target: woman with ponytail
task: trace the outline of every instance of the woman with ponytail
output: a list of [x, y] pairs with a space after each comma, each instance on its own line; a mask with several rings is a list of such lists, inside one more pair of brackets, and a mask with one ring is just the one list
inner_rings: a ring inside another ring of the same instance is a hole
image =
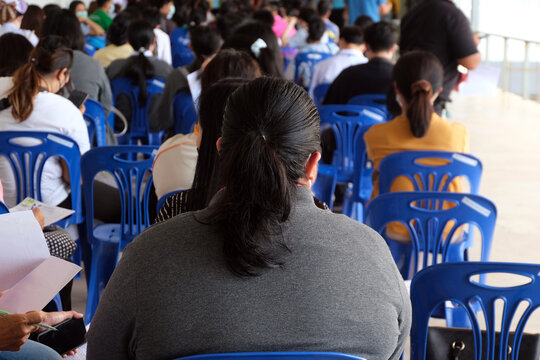
[[[443, 68], [439, 60], [432, 53], [421, 51], [415, 51], [402, 55], [394, 67], [392, 77], [398, 103], [401, 107], [401, 115], [388, 122], [375, 125], [366, 132], [364, 136], [368, 158], [373, 162], [374, 170], [372, 199], [379, 194], [379, 183], [378, 174], [380, 162], [384, 157], [397, 152], [411, 150], [423, 150], [469, 152], [469, 136], [466, 127], [461, 124], [451, 122], [435, 114], [433, 103], [442, 90], [443, 76]], [[388, 227], [396, 240], [410, 241], [408, 231], [402, 226], [397, 225]], [[414, 191], [413, 184], [406, 179], [398, 178], [391, 187], [391, 191]], [[455, 181], [449, 187], [449, 191], [461, 191], [461, 182]]]
[[411, 317], [410, 301], [405, 287], [383, 239], [369, 228], [344, 216], [317, 207], [310, 189], [315, 179], [320, 153], [319, 117], [316, 106], [305, 91], [296, 84], [280, 79], [262, 77], [241, 86], [229, 96], [224, 113], [221, 137], [217, 142], [220, 164], [217, 192], [205, 210], [182, 214], [148, 229], [127, 247], [104, 292], [87, 337], [88, 345], [87, 359], [118, 358], [176, 358], [194, 354], [259, 351], [338, 351], [376, 360], [399, 359], [409, 332]]
[[[70, 137], [78, 144], [81, 155], [89, 149], [89, 139], [87, 129], [80, 110], [64, 97], [56, 94], [69, 82], [73, 56], [72, 50], [66, 47], [62, 39], [56, 36], [49, 36], [42, 39], [36, 48], [31, 52], [29, 61], [16, 70], [12, 79], [13, 85], [0, 102], [0, 131], [43, 131], [61, 133]], [[42, 176], [41, 194], [44, 202], [51, 205], [57, 205], [67, 198], [69, 193], [69, 185], [64, 180], [67, 176], [63, 176], [66, 170], [59, 160], [49, 160], [45, 165]], [[9, 162], [4, 158], [0, 158], [0, 177], [3, 183], [6, 203], [9, 207], [16, 205], [16, 185]]]
[[[119, 59], [112, 62], [107, 69], [107, 75], [111, 81], [120, 77], [126, 77], [131, 79], [134, 85], [139, 88], [139, 104], [145, 104], [148, 96], [146, 89], [146, 80], [156, 77], [164, 79], [169, 75], [172, 70], [171, 66], [165, 62], [156, 58], [153, 54], [156, 44], [155, 34], [151, 25], [142, 19], [131, 23], [128, 28], [127, 33], [128, 42], [135, 51], [128, 59]], [[117, 107], [129, 121], [131, 117], [131, 105], [128, 99], [123, 97], [115, 99]], [[164, 128], [158, 117], [149, 117], [150, 132], [161, 131]], [[158, 96], [152, 99], [151, 110], [158, 104]]]

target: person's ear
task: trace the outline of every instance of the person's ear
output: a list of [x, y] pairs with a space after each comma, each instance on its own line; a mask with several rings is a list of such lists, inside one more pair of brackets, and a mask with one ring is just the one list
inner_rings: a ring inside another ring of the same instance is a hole
[[390, 53], [395, 53], [398, 49], [398, 45], [397, 43], [393, 45], [390, 51], [392, 52]]
[[56, 75], [56, 79], [57, 79], [60, 85], [60, 88], [64, 86], [68, 81], [69, 73], [67, 68], [61, 68], [63, 69], [59, 69]]
[[308, 183], [310, 188], [315, 181], [317, 176], [318, 168], [318, 162], [320, 161], [321, 157], [321, 153], [317, 151], [311, 154], [310, 157], [307, 162], [306, 167], [306, 174]]
[[400, 95], [401, 94], [397, 86], [397, 84], [394, 80], [393, 85], [393, 87], [396, 95]]
[[221, 146], [222, 138], [223, 137], [219, 137], [216, 142], [216, 148], [218, 152], [218, 154], [219, 154]]

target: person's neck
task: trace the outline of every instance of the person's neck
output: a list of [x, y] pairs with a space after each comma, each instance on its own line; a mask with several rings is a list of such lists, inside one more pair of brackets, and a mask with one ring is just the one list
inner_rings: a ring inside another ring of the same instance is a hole
[[362, 51], [362, 47], [363, 46], [352, 43], [348, 43], [341, 47], [341, 50], [353, 50]]
[[307, 43], [310, 44], [317, 44], [322, 42], [319, 40], [313, 41], [315, 40], [307, 40]]
[[393, 52], [389, 51], [382, 51], [378, 52], [371, 52], [368, 57], [369, 62], [370, 61], [376, 58], [380, 58], [388, 60], [392, 60], [393, 56]]
[[45, 78], [41, 78], [43, 79], [40, 79], [39, 84], [40, 89], [43, 89], [47, 91], [48, 92], [55, 93], [55, 92], [51, 85], [51, 81], [49, 81]]

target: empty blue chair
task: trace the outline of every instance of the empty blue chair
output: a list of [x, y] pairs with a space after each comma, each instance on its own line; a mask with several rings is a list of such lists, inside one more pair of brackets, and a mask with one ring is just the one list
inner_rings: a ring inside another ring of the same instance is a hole
[[314, 66], [318, 63], [332, 56], [333, 55], [329, 53], [310, 52], [306, 53], [298, 53], [295, 57], [295, 70], [294, 81], [297, 83], [309, 88], [311, 79], [311, 76], [313, 73]]
[[[89, 286], [85, 320], [90, 322], [96, 310], [101, 292], [105, 287], [116, 265], [120, 251], [143, 230], [150, 225], [148, 210], [149, 195], [152, 183], [151, 169], [157, 148], [152, 146], [125, 146], [108, 146], [92, 149], [83, 156], [81, 160], [82, 165], [83, 191], [85, 200], [86, 220], [86, 235], [91, 248], [91, 267], [84, 269], [89, 276]], [[104, 171], [114, 178], [118, 188], [122, 211], [120, 224], [106, 224], [94, 225], [94, 212], [93, 195], [94, 179], [97, 174]], [[88, 255], [83, 259], [89, 259]]]
[[189, 47], [190, 41], [190, 37], [188, 28], [178, 27], [170, 34], [172, 59], [173, 67], [179, 67], [191, 64], [194, 60], [195, 56]]
[[[404, 279], [411, 279], [414, 274], [422, 268], [441, 262], [452, 262], [468, 260], [464, 250], [472, 245], [472, 236], [467, 236], [455, 242], [451, 241], [454, 235], [460, 235], [459, 228], [466, 224], [472, 224], [477, 226], [482, 236], [481, 261], [488, 261], [497, 214], [496, 206], [489, 200], [479, 195], [447, 192], [392, 192], [379, 195], [370, 202], [366, 210], [366, 224], [382, 235], [387, 242], [398, 267]], [[391, 240], [386, 234], [386, 225], [391, 222], [399, 222], [407, 228], [411, 240], [410, 244]]]
[[173, 112], [175, 123], [174, 127], [175, 129], [175, 133], [189, 134], [189, 133], [193, 132], [193, 128], [197, 120], [197, 114], [195, 110], [194, 103], [191, 94], [187, 92], [179, 92], [175, 97], [173, 101]]
[[318, 84], [313, 90], [313, 98], [316, 105], [321, 105], [326, 95], [331, 84]]
[[[494, 360], [517, 360], [524, 330], [527, 322], [534, 311], [540, 307], [540, 265], [531, 264], [465, 262], [440, 264], [429, 267], [416, 274], [411, 285], [411, 295], [413, 315], [411, 333], [411, 360], [424, 360], [426, 356], [426, 349], [429, 319], [434, 310], [447, 300], [459, 304], [467, 313], [471, 321], [475, 347], [475, 359]], [[482, 276], [490, 273], [502, 273], [519, 275], [527, 279], [527, 283], [514, 286], [499, 286], [491, 284], [487, 285], [477, 280], [478, 275]], [[500, 334], [500, 341], [496, 341], [495, 333], [499, 330], [497, 323], [497, 314], [495, 304], [498, 300], [504, 303], [502, 311]], [[483, 338], [477, 313], [480, 308], [485, 318], [486, 328], [486, 344], [482, 343]], [[511, 322], [516, 322], [517, 326], [514, 334], [510, 336]], [[517, 309], [523, 302], [529, 306], [522, 312]], [[506, 350], [511, 348], [510, 355]]]
[[119, 144], [137, 144], [139, 140], [144, 144], [153, 145], [160, 145], [164, 131], [156, 132], [150, 132], [149, 127], [149, 118], [150, 104], [153, 96], [162, 93], [165, 85], [165, 80], [160, 78], [155, 78], [147, 80], [147, 87], [146, 89], [148, 96], [145, 104], [139, 104], [139, 88], [128, 78], [117, 78], [111, 81], [111, 88], [115, 105], [119, 95], [123, 94], [128, 97], [131, 105], [131, 119], [128, 119], [129, 123], [129, 130], [127, 134], [118, 138]]
[[385, 113], [387, 120], [392, 119], [392, 115], [388, 111], [386, 103], [387, 95], [385, 94], [363, 94], [355, 96], [349, 100], [347, 104], [354, 105], [360, 105], [369, 106], [377, 108]]
[[352, 355], [329, 352], [247, 352], [245, 353], [230, 353], [212, 354], [196, 355], [179, 358], [176, 360], [233, 360], [237, 359], [250, 360], [269, 360], [273, 359], [278, 360], [354, 360], [363, 360], [362, 358]]
[[[474, 194], [478, 193], [482, 171], [482, 164], [480, 160], [473, 155], [455, 152], [435, 151], [405, 151], [392, 154], [387, 156], [381, 161], [379, 171], [379, 193], [389, 192], [392, 184], [397, 177], [402, 176], [406, 176], [412, 183], [415, 191], [447, 191], [450, 184], [456, 177], [464, 177], [468, 179], [470, 186], [470, 192]], [[442, 165], [428, 165], [420, 163], [424, 159], [441, 159], [437, 161], [446, 162]]]
[[[321, 120], [321, 129], [328, 128], [332, 128], [336, 144], [336, 149], [333, 155], [332, 165], [337, 169], [337, 183], [352, 183], [355, 170], [365, 171], [369, 178], [371, 175], [371, 167], [365, 154], [365, 144], [363, 138], [364, 133], [373, 125], [384, 121], [384, 115], [380, 110], [370, 107], [350, 105], [324, 105], [319, 108]], [[367, 182], [365, 186], [369, 186], [369, 191], [371, 191], [371, 182]], [[352, 209], [352, 205], [347, 205], [347, 209]]]
[[97, 146], [106, 146], [106, 133], [105, 116], [105, 112], [103, 107], [98, 101], [88, 98], [85, 103], [86, 110], [83, 116], [87, 126], [91, 145], [94, 145], [94, 140]]
[[41, 175], [46, 161], [53, 157], [58, 157], [64, 160], [68, 167], [71, 187], [71, 204], [75, 213], [56, 224], [64, 228], [72, 224], [79, 224], [83, 222], [81, 189], [79, 185], [81, 180], [80, 153], [78, 146], [70, 137], [57, 133], [26, 131], [1, 131], [0, 136], [0, 154], [7, 158], [12, 168], [17, 186], [17, 203], [21, 202], [24, 198], [29, 197], [42, 201], [41, 190]]

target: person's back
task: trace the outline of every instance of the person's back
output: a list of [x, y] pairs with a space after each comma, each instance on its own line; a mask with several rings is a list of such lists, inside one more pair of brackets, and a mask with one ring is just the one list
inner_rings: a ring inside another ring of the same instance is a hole
[[343, 70], [331, 85], [324, 100], [324, 104], [346, 104], [349, 100], [355, 96], [365, 94], [386, 94], [391, 89], [392, 83], [392, 73], [393, 65], [391, 60], [396, 49], [397, 34], [393, 25], [384, 22], [380, 22], [372, 25], [366, 29], [364, 36], [367, 50], [366, 54], [369, 61], [365, 64], [356, 65]]
[[127, 30], [132, 20], [128, 12], [118, 14], [113, 21], [107, 33], [107, 37], [109, 44], [104, 48], [99, 50], [94, 54], [94, 58], [100, 62], [104, 68], [109, 66], [112, 61], [119, 59], [124, 59], [128, 57], [133, 53], [133, 49], [127, 40]]
[[[477, 45], [474, 40], [470, 25], [466, 17], [455, 5], [452, 1], [428, 0], [413, 8], [410, 12], [406, 14], [401, 23], [400, 53], [404, 54], [414, 50], [422, 50], [432, 52], [441, 62], [444, 68], [444, 74], [443, 90], [436, 103], [436, 111], [440, 113], [445, 104], [450, 98], [450, 94], [458, 79], [459, 73], [457, 69], [459, 63], [469, 69], [475, 68], [480, 60], [480, 56], [477, 50]], [[475, 61], [462, 61], [468, 58]]]
[[399, 359], [409, 332], [411, 317], [410, 302], [404, 285], [385, 243], [373, 230], [344, 216], [317, 207], [310, 189], [320, 157], [319, 118], [314, 104], [300, 87], [284, 80], [261, 78], [253, 81], [234, 92], [227, 104], [220, 145], [222, 190], [216, 194], [206, 210], [181, 215], [148, 229], [128, 246], [104, 293], [88, 334], [88, 359], [115, 358], [172, 358], [205, 353], [260, 351], [333, 351], [350, 353], [372, 359]]

